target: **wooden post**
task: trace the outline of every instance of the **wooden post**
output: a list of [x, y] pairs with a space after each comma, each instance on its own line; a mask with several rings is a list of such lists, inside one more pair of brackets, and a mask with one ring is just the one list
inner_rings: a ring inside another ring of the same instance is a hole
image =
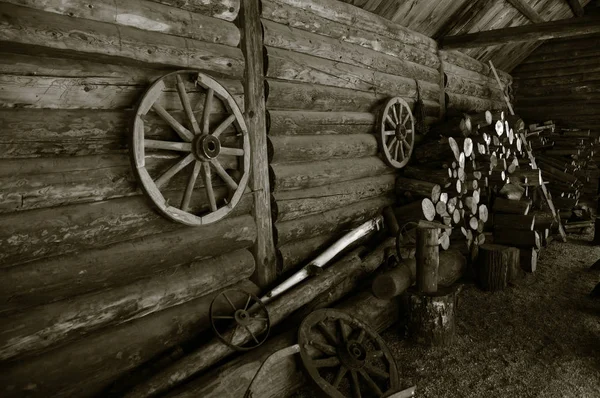
[[274, 281], [276, 277], [276, 255], [273, 237], [273, 229], [271, 217], [270, 192], [268, 166], [265, 95], [264, 84], [263, 41], [260, 17], [260, 0], [242, 0], [239, 21], [240, 28], [242, 35], [241, 45], [245, 58], [244, 88], [245, 116], [248, 128], [252, 133], [250, 135], [252, 151], [251, 163], [252, 167], [251, 187], [255, 195], [253, 214], [257, 224], [257, 238], [253, 248], [256, 264], [256, 269], [253, 279], [258, 286], [265, 287]]
[[438, 286], [439, 254], [439, 238], [440, 228], [419, 227], [417, 228], [416, 251], [416, 283], [418, 291], [424, 293], [436, 293]]

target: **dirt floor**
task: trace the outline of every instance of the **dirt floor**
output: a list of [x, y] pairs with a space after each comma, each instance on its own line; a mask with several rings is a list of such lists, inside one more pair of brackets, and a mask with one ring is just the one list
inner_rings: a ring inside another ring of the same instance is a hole
[[[589, 299], [589, 293], [600, 280], [600, 271], [590, 271], [589, 267], [600, 258], [600, 248], [589, 245], [591, 236], [571, 236], [568, 243], [554, 241], [541, 255], [536, 273], [503, 291], [494, 293], [483, 292], [473, 285], [465, 285], [459, 300], [456, 343], [448, 348], [425, 349], [404, 341], [401, 326], [394, 327], [383, 333], [397, 361], [403, 388], [417, 385], [417, 397], [441, 398], [446, 397], [520, 397], [589, 397], [600, 398], [600, 299]], [[308, 397], [313, 395], [305, 390], [297, 396]]]

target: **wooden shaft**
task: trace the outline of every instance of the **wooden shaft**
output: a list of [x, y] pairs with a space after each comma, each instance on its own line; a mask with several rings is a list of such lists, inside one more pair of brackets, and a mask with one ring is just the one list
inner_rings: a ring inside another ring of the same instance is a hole
[[[533, 23], [541, 23], [545, 21], [531, 5], [525, 0], [508, 0], [508, 2]], [[574, 0], [577, 1], [579, 0]]]
[[428, 293], [434, 293], [437, 291], [439, 263], [439, 236], [440, 230], [437, 228], [429, 228], [417, 227], [416, 254], [416, 263], [417, 267], [416, 274], [416, 284], [419, 292]]

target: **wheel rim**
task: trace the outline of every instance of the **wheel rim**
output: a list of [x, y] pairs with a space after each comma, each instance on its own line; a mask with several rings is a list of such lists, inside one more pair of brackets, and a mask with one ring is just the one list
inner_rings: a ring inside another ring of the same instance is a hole
[[396, 391], [399, 385], [396, 364], [389, 350], [379, 335], [367, 325], [357, 319], [342, 311], [327, 309], [322, 309], [312, 313], [303, 320], [298, 333], [298, 337], [302, 362], [309, 376], [319, 389], [330, 397], [342, 398], [351, 394], [356, 397], [381, 396], [392, 391]]
[[[247, 351], [257, 347], [264, 343], [269, 335], [270, 329], [270, 318], [267, 310], [265, 306], [258, 297], [253, 294], [241, 290], [233, 289], [229, 289], [218, 294], [211, 303], [209, 314], [211, 326], [217, 337], [221, 342], [238, 351]], [[248, 341], [238, 342], [241, 337], [239, 332], [243, 330], [247, 333]], [[246, 304], [243, 306], [236, 306], [234, 303], [238, 298]], [[228, 308], [226, 310], [216, 308]]]
[[[232, 95], [214, 79], [195, 70], [182, 70], [164, 75], [151, 85], [140, 101], [134, 119], [131, 149], [133, 168], [143, 191], [161, 213], [171, 220], [193, 226], [213, 223], [225, 217], [239, 203], [248, 183], [250, 167], [250, 146], [247, 128], [242, 114]], [[161, 157], [169, 161], [168, 166], [155, 170], [148, 163]], [[167, 101], [171, 94], [179, 98], [179, 110], [165, 109], [166, 104], [173, 106], [177, 101]], [[198, 179], [202, 180], [203, 187], [197, 186]], [[150, 126], [150, 120], [153, 116], [155, 122]], [[179, 178], [185, 172], [188, 178]], [[171, 138], [163, 139], [170, 134]], [[193, 101], [200, 96], [199, 101]]]
[[380, 115], [379, 126], [379, 144], [385, 162], [390, 166], [396, 168], [402, 168], [408, 163], [414, 146], [414, 119], [408, 103], [403, 99], [399, 97], [395, 97], [388, 100]]

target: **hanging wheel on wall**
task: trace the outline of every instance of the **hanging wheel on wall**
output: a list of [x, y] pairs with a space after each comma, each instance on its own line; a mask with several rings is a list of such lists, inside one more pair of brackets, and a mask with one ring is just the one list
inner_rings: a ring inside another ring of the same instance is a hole
[[[246, 188], [250, 170], [250, 146], [248, 133], [242, 113], [231, 94], [213, 78], [193, 70], [184, 70], [167, 74], [154, 82], [141, 99], [136, 111], [133, 128], [131, 151], [134, 171], [145, 195], [151, 199], [161, 213], [170, 219], [188, 225], [196, 226], [215, 222], [226, 216], [239, 202]], [[196, 186], [199, 175], [205, 187]]]
[[403, 99], [399, 97], [393, 97], [387, 101], [380, 115], [379, 122], [379, 131], [378, 138], [380, 149], [383, 154], [383, 160], [390, 166], [396, 168], [402, 168], [407, 164], [413, 151], [415, 130], [413, 115], [407, 102]]
[[[248, 351], [261, 345], [268, 337], [270, 330], [270, 318], [267, 310], [265, 306], [259, 298], [253, 294], [237, 289], [229, 289], [218, 294], [211, 303], [209, 313], [210, 320], [212, 328], [219, 340], [230, 347], [238, 351]], [[241, 333], [246, 333], [250, 340], [246, 343], [236, 344], [236, 337]], [[241, 306], [234, 303], [243, 301], [245, 305]]]
[[303, 365], [309, 376], [319, 389], [329, 397], [343, 398], [348, 396], [359, 397], [378, 397], [397, 391], [399, 383], [396, 364], [388, 348], [378, 333], [362, 322], [345, 312], [331, 309], [322, 309], [313, 312], [304, 319], [299, 329], [298, 340]]

